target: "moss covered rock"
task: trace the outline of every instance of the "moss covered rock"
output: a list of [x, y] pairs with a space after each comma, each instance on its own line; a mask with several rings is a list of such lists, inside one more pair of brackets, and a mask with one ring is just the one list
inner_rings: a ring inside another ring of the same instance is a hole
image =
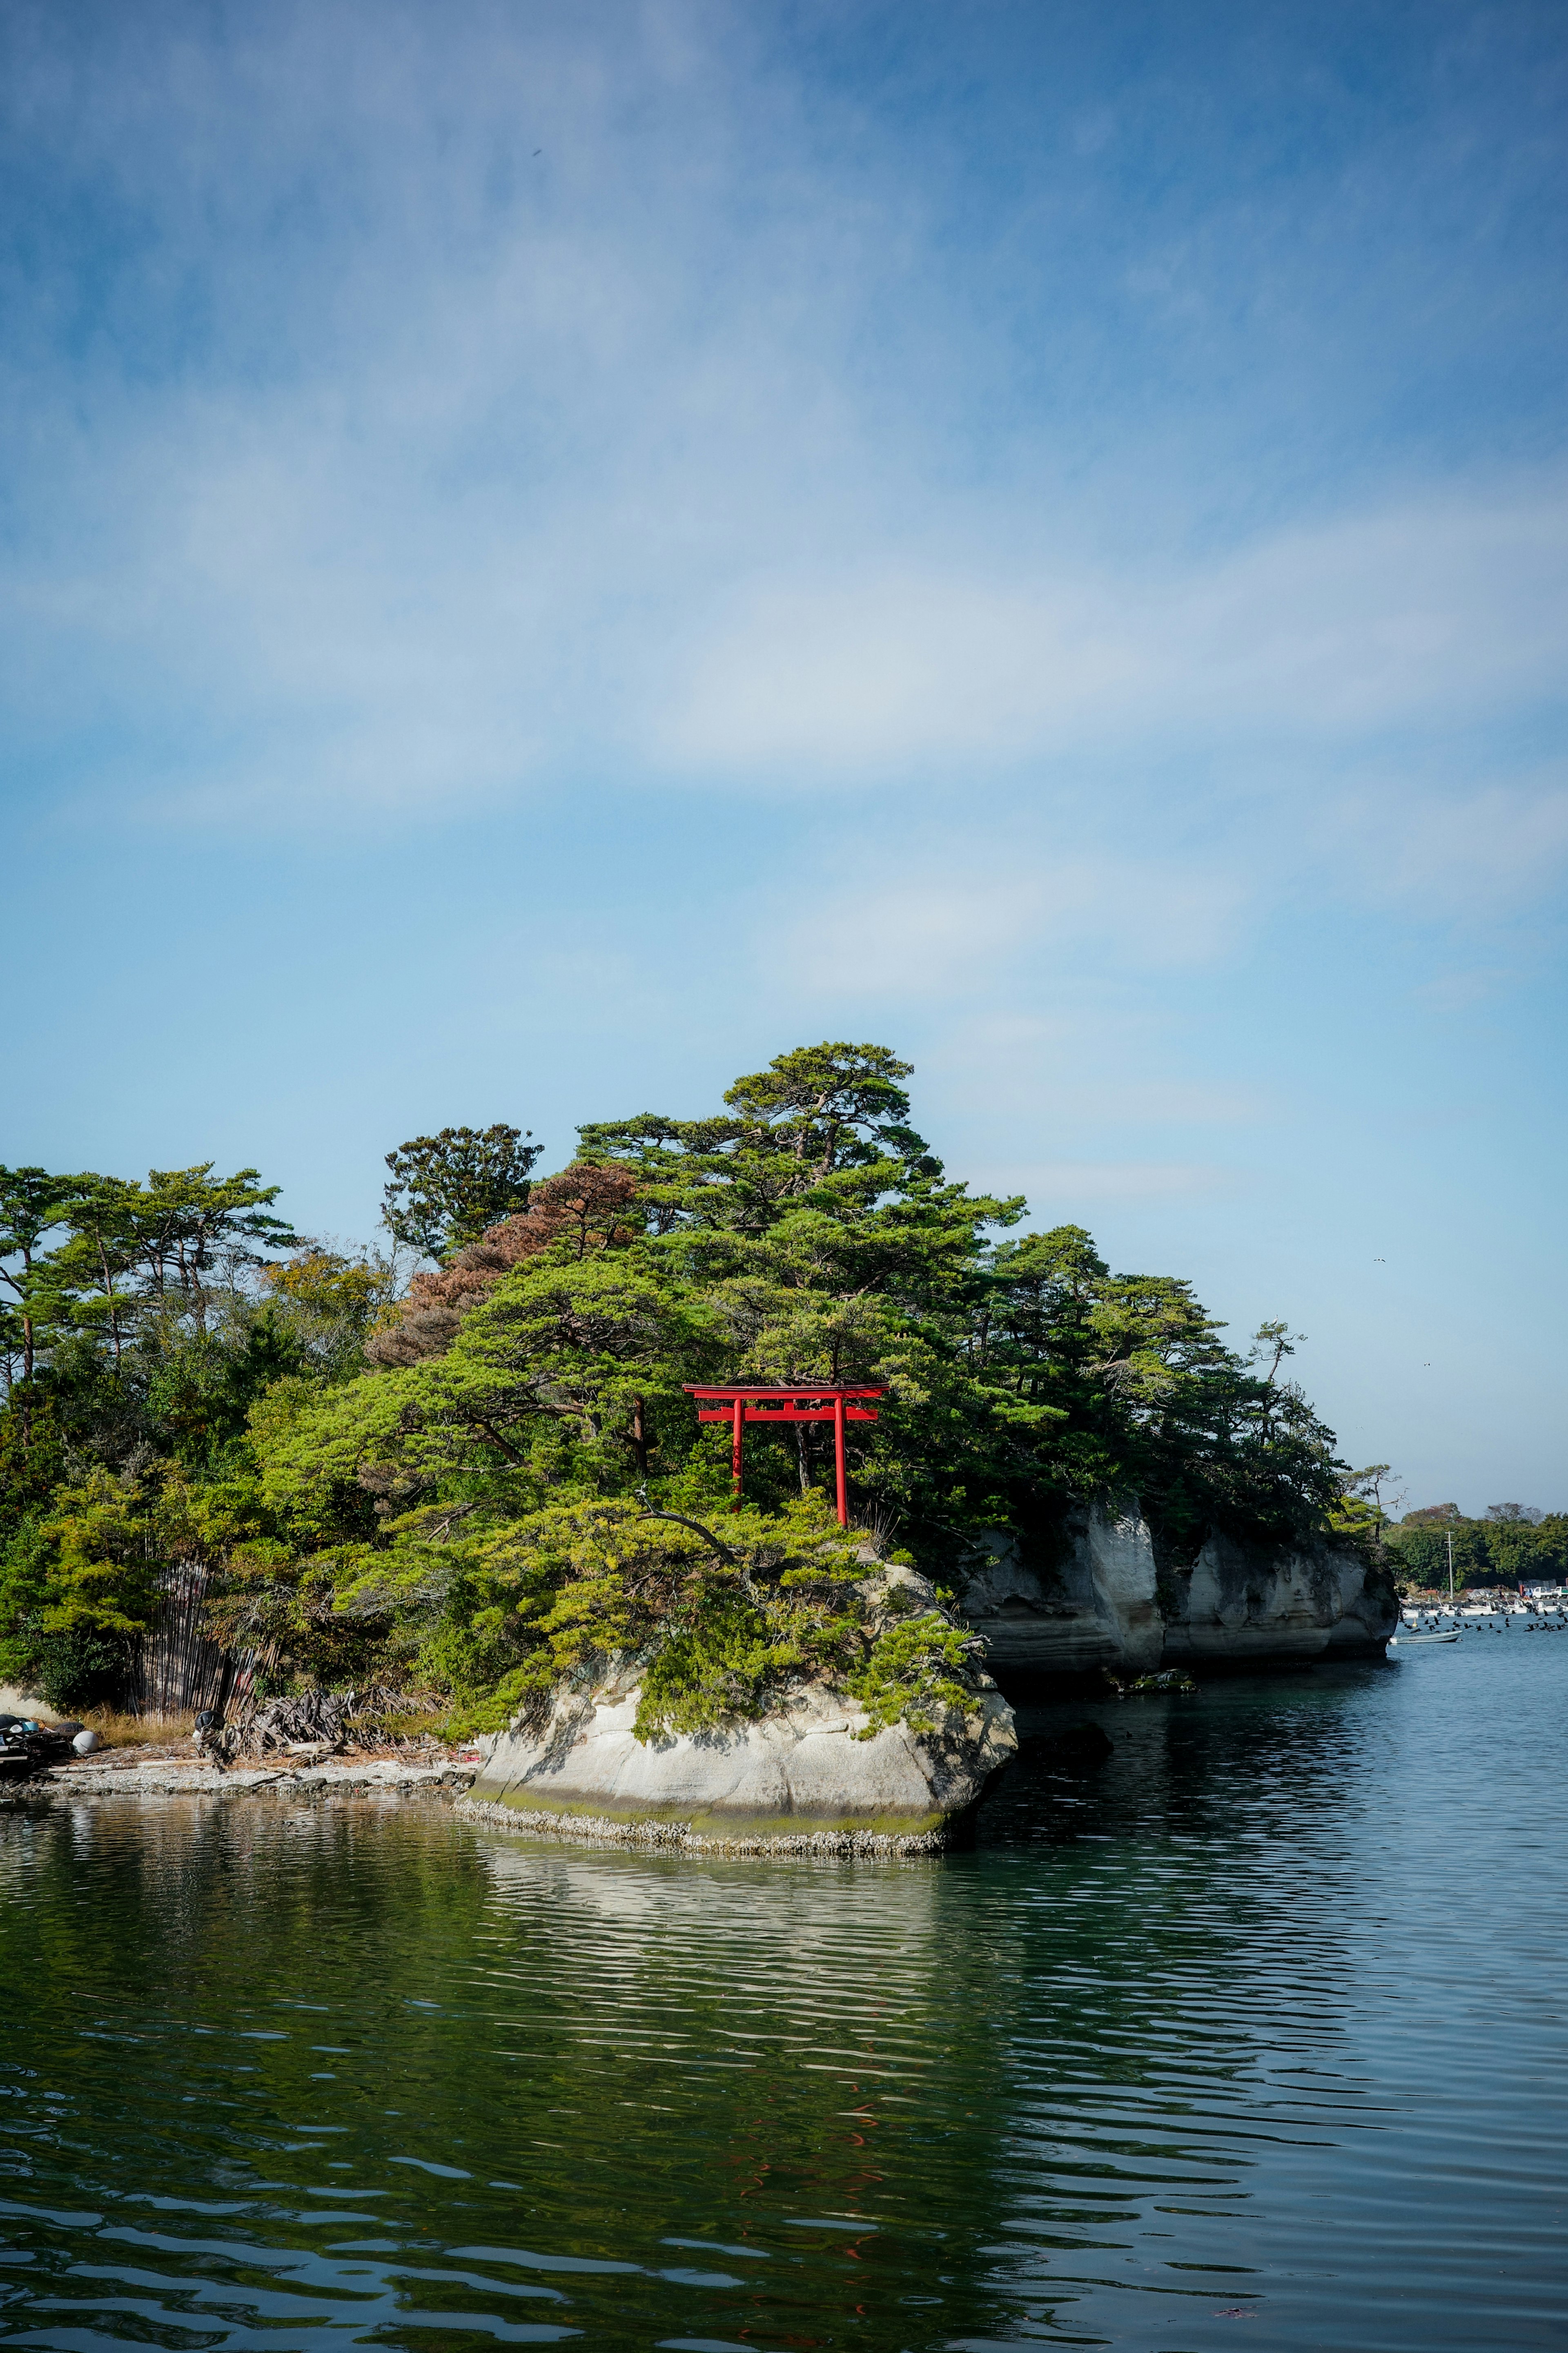
[[640, 1694], [638, 1670], [631, 1665], [602, 1684], [562, 1693], [542, 1723], [498, 1736], [465, 1804], [510, 1825], [600, 1839], [733, 1851], [921, 1852], [940, 1847], [1016, 1746], [1012, 1711], [985, 1677], [969, 1706], [930, 1732], [917, 1733], [904, 1722], [875, 1727], [860, 1704], [820, 1684], [802, 1687], [765, 1718], [704, 1731], [637, 1739], [635, 1729]]

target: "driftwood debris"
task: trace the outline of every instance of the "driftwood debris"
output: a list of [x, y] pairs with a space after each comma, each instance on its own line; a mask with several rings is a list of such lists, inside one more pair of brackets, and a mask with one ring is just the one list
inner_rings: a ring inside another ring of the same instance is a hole
[[226, 1758], [246, 1755], [258, 1758], [310, 1745], [332, 1752], [350, 1746], [364, 1746], [386, 1745], [385, 1719], [418, 1712], [437, 1714], [440, 1703], [387, 1686], [375, 1685], [342, 1692], [314, 1692], [271, 1697], [225, 1727], [214, 1727], [200, 1737], [206, 1752]]

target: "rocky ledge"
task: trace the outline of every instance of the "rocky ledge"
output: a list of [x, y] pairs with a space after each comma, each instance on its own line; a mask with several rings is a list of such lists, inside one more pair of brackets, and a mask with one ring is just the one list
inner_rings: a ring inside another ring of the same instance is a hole
[[543, 1720], [492, 1737], [482, 1770], [458, 1810], [513, 1829], [700, 1852], [909, 1854], [938, 1850], [1016, 1746], [1011, 1710], [986, 1676], [978, 1676], [971, 1710], [950, 1713], [938, 1732], [918, 1733], [900, 1723], [865, 1736], [866, 1714], [840, 1693], [813, 1684], [795, 1692], [765, 1719], [699, 1734], [637, 1740], [632, 1730], [640, 1694], [637, 1670], [630, 1665], [596, 1684], [560, 1693]]

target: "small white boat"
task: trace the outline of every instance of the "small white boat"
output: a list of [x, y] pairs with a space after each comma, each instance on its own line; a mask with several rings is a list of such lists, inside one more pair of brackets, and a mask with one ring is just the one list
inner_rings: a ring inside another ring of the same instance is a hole
[[[1456, 1625], [1448, 1629], [1433, 1631], [1404, 1631], [1390, 1638], [1390, 1646], [1438, 1643], [1448, 1644], [1459, 1641], [1459, 1628]], [[1447, 1614], [1456, 1619], [1458, 1614], [1456, 1604], [1452, 1534], [1450, 1529], [1447, 1539], [1449, 1595]]]

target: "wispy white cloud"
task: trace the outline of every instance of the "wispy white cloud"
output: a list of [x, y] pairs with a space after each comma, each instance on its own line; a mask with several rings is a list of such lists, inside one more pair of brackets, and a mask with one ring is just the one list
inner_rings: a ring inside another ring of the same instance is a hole
[[1150, 563], [1117, 574], [1046, 556], [1032, 574], [904, 561], [879, 570], [854, 561], [812, 580], [757, 580], [690, 654], [654, 737], [672, 766], [791, 773], [798, 781], [1056, 756], [1176, 736], [1192, 750], [1260, 739], [1342, 742], [1394, 728], [1429, 729], [1557, 695], [1568, 669], [1568, 487], [1555, 474], [1275, 533], [1219, 560]]
[[[606, 18], [483, 16], [479, 38], [444, 44], [433, 13], [395, 9], [373, 48], [351, 9], [300, 12], [216, 55], [182, 51], [178, 139], [160, 142], [169, 93], [131, 47], [82, 80], [39, 68], [33, 129], [113, 195], [150, 257], [96, 343], [58, 335], [12, 359], [11, 405], [26, 435], [0, 607], [8, 636], [10, 733], [99, 812], [110, 796], [157, 828], [427, 824], [611, 775], [634, 790], [919, 789], [972, 816], [983, 868], [1012, 855], [977, 786], [1098, 762], [1099, 817], [997, 885], [946, 866], [873, 905], [803, 920], [802, 947], [831, 947], [864, 976], [974, 972], [996, 941], [1121, 937], [1133, 964], [1201, 957], [1260, 881], [1300, 867], [1302, 839], [1227, 834], [1236, 803], [1268, 794], [1277, 756], [1320, 765], [1310, 798], [1331, 803], [1336, 765], [1400, 731], [1418, 737], [1534, 707], [1558, 691], [1568, 639], [1568, 495], [1559, 472], [1452, 480], [1428, 495], [1349, 486], [1309, 522], [1268, 517], [1207, 553], [1156, 491], [1150, 449], [1114, 435], [1072, 482], [1015, 409], [990, 460], [965, 478], [936, 462], [961, 338], [918, 188], [872, 142], [826, 139], [789, 74], [762, 68], [743, 13], [670, 5], [637, 11], [624, 43], [603, 38]], [[1382, 862], [1421, 889], [1417, 839], [1456, 870], [1469, 860], [1465, 828], [1417, 769], [1378, 791], [1406, 829]], [[1474, 830], [1500, 899], [1557, 855], [1545, 806]], [[179, 350], [132, 355], [132, 298], [163, 318], [163, 283], [190, 281], [205, 327]], [[1218, 830], [1218, 888], [1151, 838], [1162, 794]], [[1151, 514], [1142, 549], [1096, 534], [1108, 507]], [[1110, 115], [1092, 106], [1068, 139], [1089, 158]]]
[[1495, 998], [1511, 987], [1518, 987], [1520, 973], [1506, 967], [1463, 968], [1441, 974], [1419, 985], [1413, 993], [1416, 1002], [1429, 1011], [1440, 1015], [1459, 1014]]
[[[46, 335], [0, 354], [0, 395], [23, 437], [0, 600], [16, 659], [5, 681], [15, 741], [47, 744], [57, 774], [79, 729], [84, 785], [98, 793], [107, 774], [146, 811], [181, 824], [448, 814], [637, 754], [635, 712], [668, 642], [668, 621], [763, 544], [795, 562], [828, 505], [848, 513], [865, 430], [844, 362], [869, 273], [882, 266], [901, 199], [885, 185], [858, 223], [844, 202], [853, 174], [802, 167], [796, 90], [785, 75], [760, 103], [746, 20], [699, 6], [651, 6], [615, 19], [485, 11], [449, 46], [433, 11], [394, 8], [371, 46], [353, 9], [279, 12], [262, 37], [185, 51], [174, 138], [149, 136], [171, 93], [137, 52], [35, 63], [31, 131], [107, 211], [110, 317], [95, 341]], [[81, 298], [68, 281], [26, 313], [52, 322]], [[170, 281], [190, 288], [185, 317], [168, 318]]]

